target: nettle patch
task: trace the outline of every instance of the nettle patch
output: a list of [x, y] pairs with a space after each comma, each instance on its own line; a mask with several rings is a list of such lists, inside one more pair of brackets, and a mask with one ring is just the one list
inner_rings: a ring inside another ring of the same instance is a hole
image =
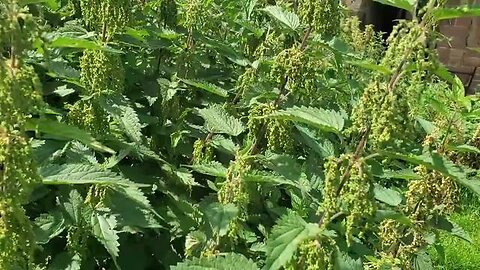
[[480, 193], [479, 167], [480, 111], [476, 96], [466, 96], [461, 80], [449, 74], [436, 57], [435, 44], [441, 37], [436, 31], [439, 20], [479, 14], [478, 7], [445, 8], [442, 0], [424, 2], [392, 0], [378, 1], [411, 12], [412, 20], [399, 20], [386, 40], [370, 25], [364, 26], [335, 0], [270, 1], [206, 0], [101, 1], [83, 0], [18, 1], [2, 0], [0, 5], [0, 269], [364, 269], [434, 269], [430, 253], [434, 248], [436, 260], [444, 254], [439, 236], [448, 233], [467, 241], [471, 238], [448, 217], [459, 208], [461, 196]]

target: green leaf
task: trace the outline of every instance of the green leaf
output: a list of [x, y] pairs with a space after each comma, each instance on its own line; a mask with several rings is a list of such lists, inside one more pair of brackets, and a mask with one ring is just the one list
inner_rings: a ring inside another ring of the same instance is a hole
[[70, 37], [60, 36], [62, 37], [58, 37], [50, 43], [50, 47], [59, 48], [63, 47], [66, 48], [77, 48], [81, 49], [100, 50], [108, 51], [114, 53], [124, 53], [120, 50], [117, 50], [110, 47], [104, 46], [101, 45], [93, 41], [88, 40], [80, 38]]
[[456, 182], [468, 188], [480, 196], [480, 180], [476, 177], [469, 177], [465, 171], [462, 167], [455, 164], [449, 160], [434, 152], [430, 153], [425, 153], [421, 155], [405, 154], [390, 152], [381, 150], [380, 152], [385, 155], [390, 157], [399, 159], [418, 165], [424, 165], [429, 169], [437, 171], [446, 176], [449, 177]]
[[245, 127], [242, 122], [238, 119], [228, 114], [228, 112], [221, 106], [217, 104], [213, 104], [207, 108], [201, 109], [197, 112], [204, 118], [206, 127], [209, 132], [216, 133], [220, 133], [227, 134], [233, 136], [237, 136], [245, 131]]
[[55, 257], [52, 263], [48, 266], [48, 270], [80, 270], [81, 268], [81, 264], [82, 260], [78, 254], [72, 255], [68, 252], [63, 252], [55, 256]]
[[346, 61], [346, 63], [362, 68], [371, 70], [379, 72], [385, 75], [389, 75], [392, 74], [392, 71], [387, 68], [387, 67], [373, 63], [367, 60], [360, 61], [356, 61], [350, 60], [351, 61]]
[[383, 4], [388, 5], [402, 9], [409, 11], [409, 12], [413, 11], [414, 8], [415, 0], [373, 0], [375, 1]]
[[283, 10], [281, 7], [277, 6], [267, 6], [267, 7], [263, 9], [261, 9], [283, 26], [293, 31], [297, 31], [299, 29], [300, 25], [300, 21], [298, 17], [295, 13]]
[[417, 270], [432, 270], [434, 269], [431, 257], [429, 254], [422, 250], [423, 251], [419, 251], [415, 257], [414, 262], [414, 269]]
[[190, 259], [184, 262], [178, 263], [177, 265], [170, 268], [172, 270], [236, 270], [240, 269], [245, 270], [259, 270], [258, 266], [251, 260], [247, 258], [240, 254], [231, 253], [227, 253], [227, 254], [215, 256], [216, 257], [206, 257], [196, 258]]
[[158, 213], [152, 208], [148, 199], [142, 191], [137, 186], [115, 186], [111, 188], [111, 192], [108, 191], [104, 204], [113, 211], [112, 212], [117, 214], [117, 221], [119, 225], [124, 226], [147, 228], [160, 228], [162, 227], [157, 219], [162, 219]]
[[110, 97], [105, 100], [105, 99], [101, 101], [102, 106], [113, 118], [122, 128], [127, 136], [135, 143], [141, 143], [143, 137], [142, 132], [142, 126], [135, 110], [129, 105], [128, 101], [125, 97], [119, 96], [114, 97]]
[[42, 214], [35, 219], [34, 226], [35, 241], [40, 244], [45, 244], [55, 237], [62, 233], [65, 228], [65, 220], [60, 211], [53, 211], [46, 214]]
[[322, 143], [318, 141], [314, 133], [307, 128], [302, 126], [296, 125], [296, 127], [300, 134], [303, 140], [303, 142], [318, 154], [322, 157], [327, 158], [335, 155], [335, 150], [334, 146], [330, 140], [326, 139]]
[[238, 215], [238, 208], [232, 204], [228, 204], [224, 205], [220, 203], [215, 202], [207, 206], [205, 213], [207, 217], [209, 223], [214, 233], [219, 236], [223, 236], [227, 234], [230, 222]]
[[283, 110], [278, 111], [265, 117], [293, 121], [306, 124], [324, 131], [333, 132], [339, 134], [344, 127], [344, 119], [341, 114], [334, 111], [326, 110], [320, 108], [306, 107], [299, 107], [296, 106]]
[[105, 213], [97, 212], [99, 211], [94, 211], [91, 217], [91, 222], [92, 230], [93, 234], [98, 241], [103, 244], [106, 249], [109, 253], [114, 258], [118, 256], [119, 248], [119, 244], [118, 240], [119, 238], [115, 229], [117, 222], [115, 216]]
[[375, 185], [374, 190], [375, 198], [380, 201], [392, 206], [398, 206], [402, 201], [402, 197], [400, 193], [394, 190], [386, 188], [380, 185], [376, 184]]
[[77, 140], [90, 147], [96, 150], [112, 154], [116, 153], [113, 150], [103, 145], [88, 133], [74, 126], [67, 125], [67, 124], [48, 119], [43, 118], [37, 119], [31, 118], [27, 123], [25, 127], [26, 131], [34, 131], [44, 133], [54, 137], [55, 139], [64, 140]]
[[435, 19], [440, 20], [452, 19], [456, 18], [467, 17], [476, 17], [480, 16], [480, 7], [474, 7], [466, 6], [467, 5], [459, 7], [451, 8], [438, 8], [433, 10], [433, 15]]
[[224, 167], [221, 163], [214, 161], [209, 163], [203, 164], [199, 164], [193, 165], [188, 167], [192, 168], [193, 170], [202, 174], [209, 175], [217, 177], [226, 178], [227, 168]]
[[84, 201], [83, 197], [81, 195], [77, 190], [73, 189], [69, 192], [69, 194], [68, 201], [64, 202], [63, 205], [64, 210], [66, 214], [71, 220], [72, 223], [76, 225], [81, 224], [82, 214], [82, 209]]
[[363, 262], [359, 259], [355, 260], [352, 258], [347, 254], [341, 251], [337, 251], [335, 256], [335, 260], [334, 269], [337, 270], [362, 270], [364, 269], [362, 263]]
[[456, 152], [467, 153], [473, 153], [480, 154], [480, 149], [474, 146], [463, 144], [465, 145], [447, 145], [446, 149], [451, 150]]
[[280, 175], [291, 181], [296, 182], [300, 179], [302, 173], [302, 169], [300, 165], [294, 157], [287, 155], [282, 155], [271, 152], [268, 152], [265, 154], [266, 162], [265, 166], [274, 171]]
[[431, 134], [434, 130], [435, 129], [435, 125], [430, 121], [424, 119], [420, 117], [416, 117], [416, 119], [418, 122], [422, 127], [427, 134]]
[[220, 87], [210, 83], [201, 81], [196, 81], [185, 79], [180, 78], [178, 79], [188, 85], [204, 90], [208, 92], [222, 97], [226, 97], [228, 96], [228, 92], [224, 89]]
[[435, 228], [443, 230], [449, 233], [450, 234], [470, 243], [473, 243], [473, 240], [465, 230], [459, 225], [445, 217], [441, 216], [436, 219], [434, 224], [433, 225]]
[[271, 172], [251, 170], [249, 171], [243, 175], [242, 180], [246, 182], [262, 183], [266, 183], [276, 185], [286, 185], [298, 187], [298, 185], [282, 176], [275, 174]]
[[378, 223], [385, 219], [391, 219], [397, 221], [402, 224], [407, 225], [412, 225], [413, 223], [409, 218], [402, 213], [392, 210], [377, 210], [376, 214], [375, 219]]
[[299, 244], [306, 240], [314, 237], [320, 234], [322, 231], [317, 224], [309, 223], [306, 222], [294, 212], [289, 212], [289, 213], [281, 217], [277, 224], [273, 228], [271, 233], [267, 241], [267, 257], [264, 269], [273, 270], [281, 269], [288, 262], [289, 262], [297, 249]]
[[47, 185], [57, 185], [96, 184], [106, 184], [126, 186], [134, 185], [138, 185], [131, 182], [117, 173], [99, 168], [100, 167], [84, 164], [66, 164], [62, 165], [52, 164], [39, 168], [39, 173], [43, 178], [43, 183]]

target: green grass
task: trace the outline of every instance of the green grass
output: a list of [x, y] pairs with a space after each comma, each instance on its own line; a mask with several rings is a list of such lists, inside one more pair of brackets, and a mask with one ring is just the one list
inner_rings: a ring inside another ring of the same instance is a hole
[[441, 235], [440, 240], [445, 249], [445, 260], [443, 263], [439, 261], [438, 255], [433, 252], [437, 262], [435, 269], [448, 270], [480, 270], [480, 205], [476, 199], [471, 198], [464, 201], [463, 205], [465, 206], [463, 210], [457, 213], [451, 214], [451, 220], [461, 226], [469, 235], [473, 241], [473, 245], [457, 237], [444, 233]]

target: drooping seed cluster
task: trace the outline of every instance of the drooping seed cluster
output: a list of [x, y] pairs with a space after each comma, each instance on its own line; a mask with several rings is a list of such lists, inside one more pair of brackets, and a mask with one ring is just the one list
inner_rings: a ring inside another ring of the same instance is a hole
[[322, 0], [318, 1], [312, 0], [306, 0], [300, 1], [299, 10], [299, 15], [301, 19], [306, 25], [310, 25], [313, 29], [313, 30], [326, 37], [332, 37], [338, 34], [340, 30], [341, 21], [342, 17], [342, 12], [340, 6], [340, 1], [336, 0]]
[[325, 180], [323, 192], [323, 196], [324, 200], [322, 204], [323, 219], [326, 225], [333, 215], [342, 212], [346, 213], [347, 217], [346, 222], [346, 232], [347, 240], [350, 244], [353, 236], [361, 236], [363, 229], [368, 226], [368, 220], [374, 215], [376, 208], [374, 199], [372, 178], [369, 174], [369, 169], [362, 159], [355, 160], [351, 154], [345, 154], [338, 158], [330, 158], [325, 164]]
[[[30, 222], [22, 206], [27, 200], [34, 185], [41, 182], [32, 159], [30, 143], [25, 136], [25, 125], [32, 113], [36, 113], [40, 108], [42, 100], [38, 78], [33, 68], [25, 64], [23, 60], [25, 52], [31, 45], [31, 38], [35, 36], [35, 23], [31, 15], [27, 13], [18, 5], [18, 1], [11, 0], [0, 3], [0, 130], [0, 269], [10, 270], [19, 269], [33, 269], [33, 254], [36, 246]], [[2, 48], [8, 48], [6, 53], [1, 52]]]

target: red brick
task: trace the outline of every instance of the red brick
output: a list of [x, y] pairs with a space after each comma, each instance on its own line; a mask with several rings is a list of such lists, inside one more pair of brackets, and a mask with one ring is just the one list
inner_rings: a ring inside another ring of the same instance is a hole
[[476, 57], [474, 56], [466, 56], [465, 58], [464, 56], [463, 63], [464, 65], [469, 66], [479, 67], [480, 65], [480, 56]]
[[465, 51], [461, 49], [453, 48], [450, 50], [449, 58], [447, 64], [450, 66], [456, 66], [454, 67], [461, 66], [463, 63], [463, 58]]
[[455, 25], [460, 26], [469, 27], [472, 23], [472, 19], [470, 18], [457, 18], [455, 21]]
[[468, 74], [472, 74], [474, 72], [475, 68], [475, 67], [470, 66], [466, 66], [460, 65], [456, 66], [448, 65], [448, 69], [453, 72], [456, 73]]
[[450, 49], [448, 48], [442, 47], [438, 47], [437, 50], [439, 57], [440, 61], [444, 63], [447, 63], [449, 59], [450, 53]]

